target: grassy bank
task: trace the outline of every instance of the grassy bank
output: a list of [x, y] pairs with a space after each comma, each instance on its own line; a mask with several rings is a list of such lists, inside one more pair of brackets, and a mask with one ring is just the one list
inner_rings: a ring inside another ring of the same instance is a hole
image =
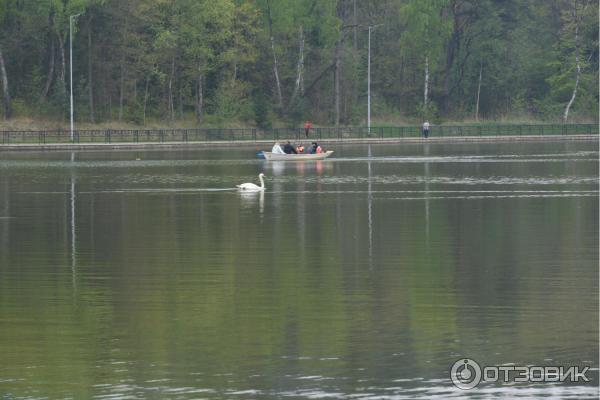
[[[148, 120], [145, 125], [121, 121], [109, 121], [94, 123], [75, 121], [75, 130], [153, 130], [162, 129], [211, 129], [215, 128], [238, 129], [256, 128], [255, 124], [237, 120], [219, 121], [209, 119], [200, 124], [194, 118], [177, 120], [173, 122], [158, 120]], [[35, 131], [70, 130], [70, 124], [68, 120], [39, 119], [19, 117], [8, 120], [0, 120], [0, 131]], [[429, 121], [436, 125], [461, 125], [465, 126], [478, 125], [528, 125], [561, 124], [561, 120], [540, 120], [527, 115], [516, 115], [493, 120], [457, 119], [452, 119]], [[423, 122], [417, 119], [394, 116], [376, 118], [372, 119], [372, 126], [389, 127], [416, 126]], [[273, 128], [302, 128], [302, 123], [294, 124], [282, 120], [273, 122]], [[598, 121], [587, 119], [575, 119], [568, 122], [572, 124], [597, 124]], [[319, 124], [313, 120], [313, 127], [329, 127], [329, 124]], [[366, 121], [362, 121], [361, 126], [366, 126]]]

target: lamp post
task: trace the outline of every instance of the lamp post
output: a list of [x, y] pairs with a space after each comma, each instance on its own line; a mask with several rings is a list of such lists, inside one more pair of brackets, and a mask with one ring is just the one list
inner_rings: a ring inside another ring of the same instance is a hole
[[368, 93], [367, 116], [368, 134], [370, 137], [371, 131], [371, 89], [370, 91], [371, 83], [371, 31], [375, 28], [381, 26], [382, 24], [372, 25], [368, 26]]
[[74, 121], [73, 116], [74, 112], [73, 99], [73, 51], [72, 47], [73, 41], [73, 37], [72, 33], [73, 27], [73, 19], [81, 15], [81, 13], [74, 15], [69, 16], [69, 42], [70, 50], [69, 48], [70, 54], [70, 139], [72, 143], [74, 140]]

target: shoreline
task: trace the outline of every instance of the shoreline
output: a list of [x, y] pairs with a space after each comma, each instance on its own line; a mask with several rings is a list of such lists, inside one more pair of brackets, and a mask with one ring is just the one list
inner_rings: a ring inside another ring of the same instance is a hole
[[[138, 143], [132, 142], [110, 143], [59, 143], [37, 144], [0, 144], [0, 152], [13, 151], [71, 151], [126, 150], [195, 149], [213, 147], [245, 147], [270, 146], [275, 142], [271, 140], [231, 140], [225, 141], [172, 142], [156, 142]], [[500, 136], [451, 136], [422, 138], [418, 137], [394, 138], [323, 139], [309, 138], [303, 141], [317, 141], [326, 144], [408, 144], [441, 143], [486, 142], [521, 142], [544, 141], [599, 141], [599, 135], [551, 135], [546, 136], [536, 135], [504, 135]], [[301, 143], [302, 140], [295, 140]]]

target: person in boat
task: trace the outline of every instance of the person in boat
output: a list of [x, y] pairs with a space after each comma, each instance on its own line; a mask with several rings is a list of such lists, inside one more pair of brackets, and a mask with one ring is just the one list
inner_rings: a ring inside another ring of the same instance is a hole
[[310, 154], [319, 154], [323, 153], [323, 149], [315, 142], [313, 142], [311, 147], [309, 151]]
[[288, 141], [285, 145], [283, 149], [284, 153], [287, 154], [297, 154], [297, 152], [293, 145]]
[[284, 154], [284, 152], [279, 143], [275, 143], [273, 147], [271, 152], [275, 154]]
[[305, 150], [305, 147], [301, 144], [296, 147], [297, 154], [303, 154]]

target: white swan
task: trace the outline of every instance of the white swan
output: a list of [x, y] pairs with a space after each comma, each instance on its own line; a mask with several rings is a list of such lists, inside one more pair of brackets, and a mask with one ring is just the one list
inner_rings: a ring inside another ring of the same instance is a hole
[[253, 191], [261, 191], [265, 190], [264, 182], [263, 178], [265, 174], [261, 173], [258, 175], [261, 185], [262, 186], [259, 186], [253, 183], [245, 183], [238, 185], [236, 185], [236, 187], [242, 190]]

